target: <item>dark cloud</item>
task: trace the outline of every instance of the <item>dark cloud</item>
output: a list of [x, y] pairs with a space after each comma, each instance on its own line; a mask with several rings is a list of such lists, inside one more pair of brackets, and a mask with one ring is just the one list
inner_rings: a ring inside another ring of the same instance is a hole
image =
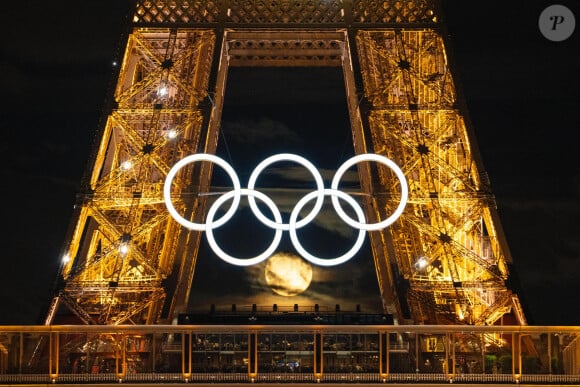
[[266, 146], [282, 142], [292, 146], [300, 143], [300, 139], [297, 134], [290, 129], [284, 122], [274, 120], [269, 117], [261, 117], [256, 120], [250, 118], [236, 121], [223, 121], [222, 126], [223, 134], [228, 142], [243, 146], [255, 146], [253, 145]]
[[235, 269], [240, 278], [228, 286], [229, 292], [225, 293], [220, 291], [212, 292], [207, 287], [203, 297], [196, 297], [201, 301], [196, 303], [192, 297], [191, 308], [198, 310], [208, 310], [211, 303], [224, 307], [234, 303], [238, 305], [249, 305], [253, 303], [263, 306], [276, 304], [280, 306], [291, 306], [295, 304], [311, 307], [316, 303], [325, 306], [333, 306], [340, 303], [344, 308], [353, 310], [356, 304], [360, 304], [365, 311], [379, 312], [381, 307], [376, 282], [368, 278], [376, 278], [373, 265], [369, 257], [354, 257], [352, 263], [345, 264], [347, 270], [339, 270], [312, 265], [313, 275], [310, 287], [302, 293], [294, 296], [282, 296], [275, 293], [266, 283], [264, 273], [266, 261], [260, 264], [241, 269]]
[[[287, 180], [292, 183], [310, 183], [315, 186], [314, 179], [310, 172], [304, 167], [301, 166], [297, 167], [275, 168], [268, 168], [265, 173], [272, 176]], [[346, 185], [346, 186], [359, 185], [359, 177], [357, 171], [354, 169], [350, 169], [342, 175], [339, 186]], [[316, 165], [314, 165], [317, 169], [323, 180], [326, 188], [330, 188], [332, 180], [336, 173], [336, 169], [320, 168]]]

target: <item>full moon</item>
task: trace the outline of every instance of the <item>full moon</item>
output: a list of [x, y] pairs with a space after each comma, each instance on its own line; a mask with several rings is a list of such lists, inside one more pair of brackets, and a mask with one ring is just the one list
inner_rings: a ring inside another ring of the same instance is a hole
[[294, 296], [300, 294], [308, 288], [312, 279], [312, 268], [310, 264], [297, 255], [289, 253], [276, 253], [268, 259], [265, 269], [265, 278], [266, 282], [275, 293], [284, 296]]

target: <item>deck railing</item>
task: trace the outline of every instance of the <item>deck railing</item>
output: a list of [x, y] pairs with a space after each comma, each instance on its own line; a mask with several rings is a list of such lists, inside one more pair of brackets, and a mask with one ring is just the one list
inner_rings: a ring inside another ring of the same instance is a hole
[[76, 326], [0, 326], [0, 383], [97, 383], [140, 382], [153, 383], [186, 382], [240, 383], [249, 382], [288, 382], [381, 383], [386, 382], [409, 383], [447, 382], [548, 384], [553, 383], [580, 383], [580, 346], [578, 342], [580, 327], [482, 326], [404, 326], [382, 325], [214, 325]]

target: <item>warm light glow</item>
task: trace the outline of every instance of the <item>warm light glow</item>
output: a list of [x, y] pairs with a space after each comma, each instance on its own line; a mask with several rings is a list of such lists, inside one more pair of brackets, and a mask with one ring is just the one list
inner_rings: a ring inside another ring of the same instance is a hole
[[456, 304], [457, 313], [458, 317], [460, 320], [464, 320], [465, 319], [465, 315], [462, 306], [460, 304]]
[[295, 254], [287, 253], [277, 253], [268, 259], [264, 273], [266, 282], [274, 292], [282, 296], [295, 296], [305, 291], [311, 283], [313, 274], [311, 265]]
[[428, 262], [426, 258], [424, 257], [419, 257], [415, 264], [416, 269], [423, 269], [427, 266]]
[[167, 136], [169, 139], [173, 139], [177, 137], [178, 133], [175, 129], [172, 129], [168, 131]]
[[121, 166], [123, 170], [128, 170], [132, 168], [132, 164], [131, 161], [124, 161]]
[[66, 254], [62, 257], [62, 262], [66, 264], [67, 263], [69, 262], [71, 258], [69, 254], [68, 253]]
[[166, 86], [161, 86], [158, 91], [158, 95], [162, 97], [166, 96], [168, 94], [168, 90]]
[[128, 243], [121, 243], [118, 250], [120, 254], [124, 256], [125, 255], [128, 253], [129, 248], [127, 244]]

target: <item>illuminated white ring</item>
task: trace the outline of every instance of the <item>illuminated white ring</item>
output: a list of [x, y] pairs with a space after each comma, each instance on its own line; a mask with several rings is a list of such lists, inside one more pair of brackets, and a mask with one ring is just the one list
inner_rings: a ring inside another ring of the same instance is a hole
[[387, 218], [380, 222], [368, 224], [357, 222], [351, 218], [343, 211], [339, 202], [336, 196], [332, 196], [332, 202], [335, 209], [339, 216], [348, 224], [352, 227], [368, 231], [373, 231], [385, 228], [394, 223], [404, 210], [408, 199], [408, 188], [406, 179], [401, 169], [391, 160], [383, 156], [375, 154], [361, 154], [351, 158], [341, 165], [334, 175], [331, 185], [331, 189], [338, 190], [339, 182], [345, 172], [353, 165], [362, 161], [375, 161], [387, 166], [392, 170], [400, 181], [401, 189], [401, 197], [399, 205], [393, 213]]
[[206, 236], [208, 243], [216, 255], [226, 262], [238, 266], [248, 266], [260, 263], [270, 257], [276, 250], [280, 243], [282, 235], [282, 230], [276, 230], [275, 235], [271, 244], [263, 253], [251, 258], [242, 259], [233, 257], [224, 252], [218, 245], [214, 237], [213, 232], [214, 227], [213, 219], [218, 208], [227, 200], [233, 197], [239, 199], [241, 195], [251, 197], [256, 197], [262, 200], [269, 207], [273, 214], [275, 219], [278, 223], [282, 222], [281, 214], [275, 203], [266, 195], [258, 191], [247, 189], [239, 189], [238, 191], [234, 190], [228, 192], [221, 196], [213, 203], [208, 212], [206, 220], [207, 229], [206, 230]]
[[[343, 263], [349, 260], [359, 251], [363, 244], [366, 233], [365, 230], [359, 227], [359, 233], [356, 241], [350, 250], [341, 256], [331, 259], [325, 259], [314, 256], [304, 249], [299, 240], [296, 231], [296, 221], [300, 212], [304, 205], [314, 197], [318, 195], [317, 190], [304, 196], [295, 206], [291, 213], [289, 222], [290, 228], [289, 232], [292, 243], [294, 247], [301, 256], [312, 263], [321, 266], [335, 266]], [[349, 195], [340, 191], [332, 189], [324, 189], [322, 194], [331, 196], [333, 199], [340, 198], [348, 202], [355, 211], [360, 222], [364, 225], [365, 219], [363, 211], [359, 204]], [[344, 215], [338, 214], [346, 223], [346, 219], [351, 219], [345, 214]]]
[[238, 207], [240, 200], [240, 193], [241, 185], [238, 177], [234, 169], [225, 161], [219, 157], [211, 154], [205, 154], [201, 153], [187, 156], [175, 164], [170, 170], [166, 178], [163, 191], [164, 195], [164, 200], [167, 208], [172, 217], [180, 224], [189, 229], [199, 231], [208, 231], [207, 223], [203, 224], [191, 222], [180, 215], [175, 208], [171, 199], [171, 185], [174, 178], [178, 171], [183, 167], [188, 164], [199, 161], [210, 161], [222, 167], [232, 180], [234, 196], [231, 208], [219, 219], [212, 224], [214, 228], [219, 227], [228, 221], [234, 214]]
[[[223, 260], [233, 265], [246, 266], [260, 263], [274, 253], [280, 242], [282, 231], [288, 230], [293, 245], [303, 257], [312, 263], [322, 266], [333, 266], [346, 262], [358, 252], [364, 242], [365, 231], [379, 230], [388, 227], [402, 214], [408, 198], [408, 186], [403, 173], [395, 163], [386, 157], [374, 154], [361, 154], [346, 161], [337, 171], [332, 181], [331, 189], [325, 189], [320, 172], [307, 160], [294, 154], [280, 154], [272, 156], [262, 162], [253, 170], [248, 189], [242, 189], [237, 174], [227, 162], [217, 156], [208, 154], [195, 154], [185, 157], [173, 166], [167, 176], [164, 187], [164, 197], [166, 205], [172, 217], [182, 225], [192, 230], [207, 231], [208, 242], [213, 251]], [[401, 201], [393, 214], [382, 222], [367, 224], [361, 207], [351, 196], [338, 190], [338, 184], [344, 173], [353, 165], [361, 161], [376, 161], [389, 167], [395, 172], [401, 184]], [[180, 168], [195, 161], [207, 161], [216, 163], [226, 171], [232, 180], [234, 189], [224, 194], [210, 207], [206, 224], [193, 223], [182, 217], [175, 209], [171, 200], [171, 183]], [[267, 165], [277, 161], [295, 161], [308, 168], [316, 180], [317, 190], [305, 195], [293, 208], [288, 225], [283, 223], [280, 211], [275, 203], [266, 195], [253, 189], [258, 176]], [[237, 209], [242, 195], [247, 196], [253, 213], [264, 225], [274, 229], [276, 233], [271, 245], [261, 254], [252, 258], [242, 259], [233, 257], [225, 253], [217, 244], [213, 235], [213, 229], [221, 226], [231, 219]], [[315, 257], [304, 249], [298, 239], [297, 230], [312, 221], [319, 213], [326, 195], [330, 196], [337, 215], [350, 226], [359, 230], [359, 235], [354, 245], [348, 252], [337, 258], [325, 259]], [[255, 203], [255, 196], [264, 201], [274, 215], [275, 223], [264, 216]], [[357, 222], [349, 217], [343, 210], [338, 200], [339, 198], [348, 202], [353, 208], [360, 222]], [[312, 211], [299, 222], [298, 217], [304, 205], [317, 196], [317, 201]], [[220, 218], [214, 222], [214, 217], [219, 207], [227, 200], [233, 198], [231, 208]]]
[[[308, 160], [300, 156], [293, 154], [277, 154], [264, 159], [259, 165], [255, 167], [248, 181], [248, 189], [254, 189], [259, 174], [268, 166], [273, 163], [280, 161], [293, 161], [307, 168], [314, 178], [317, 186], [317, 200], [311, 212], [305, 217], [295, 224], [294, 228], [299, 228], [303, 227], [310, 222], [317, 216], [323, 205], [324, 199], [324, 182], [317, 168]], [[273, 222], [263, 214], [256, 204], [254, 197], [249, 196], [248, 200], [253, 213], [262, 223], [277, 230], [290, 231], [290, 224], [280, 222], [278, 223]]]

